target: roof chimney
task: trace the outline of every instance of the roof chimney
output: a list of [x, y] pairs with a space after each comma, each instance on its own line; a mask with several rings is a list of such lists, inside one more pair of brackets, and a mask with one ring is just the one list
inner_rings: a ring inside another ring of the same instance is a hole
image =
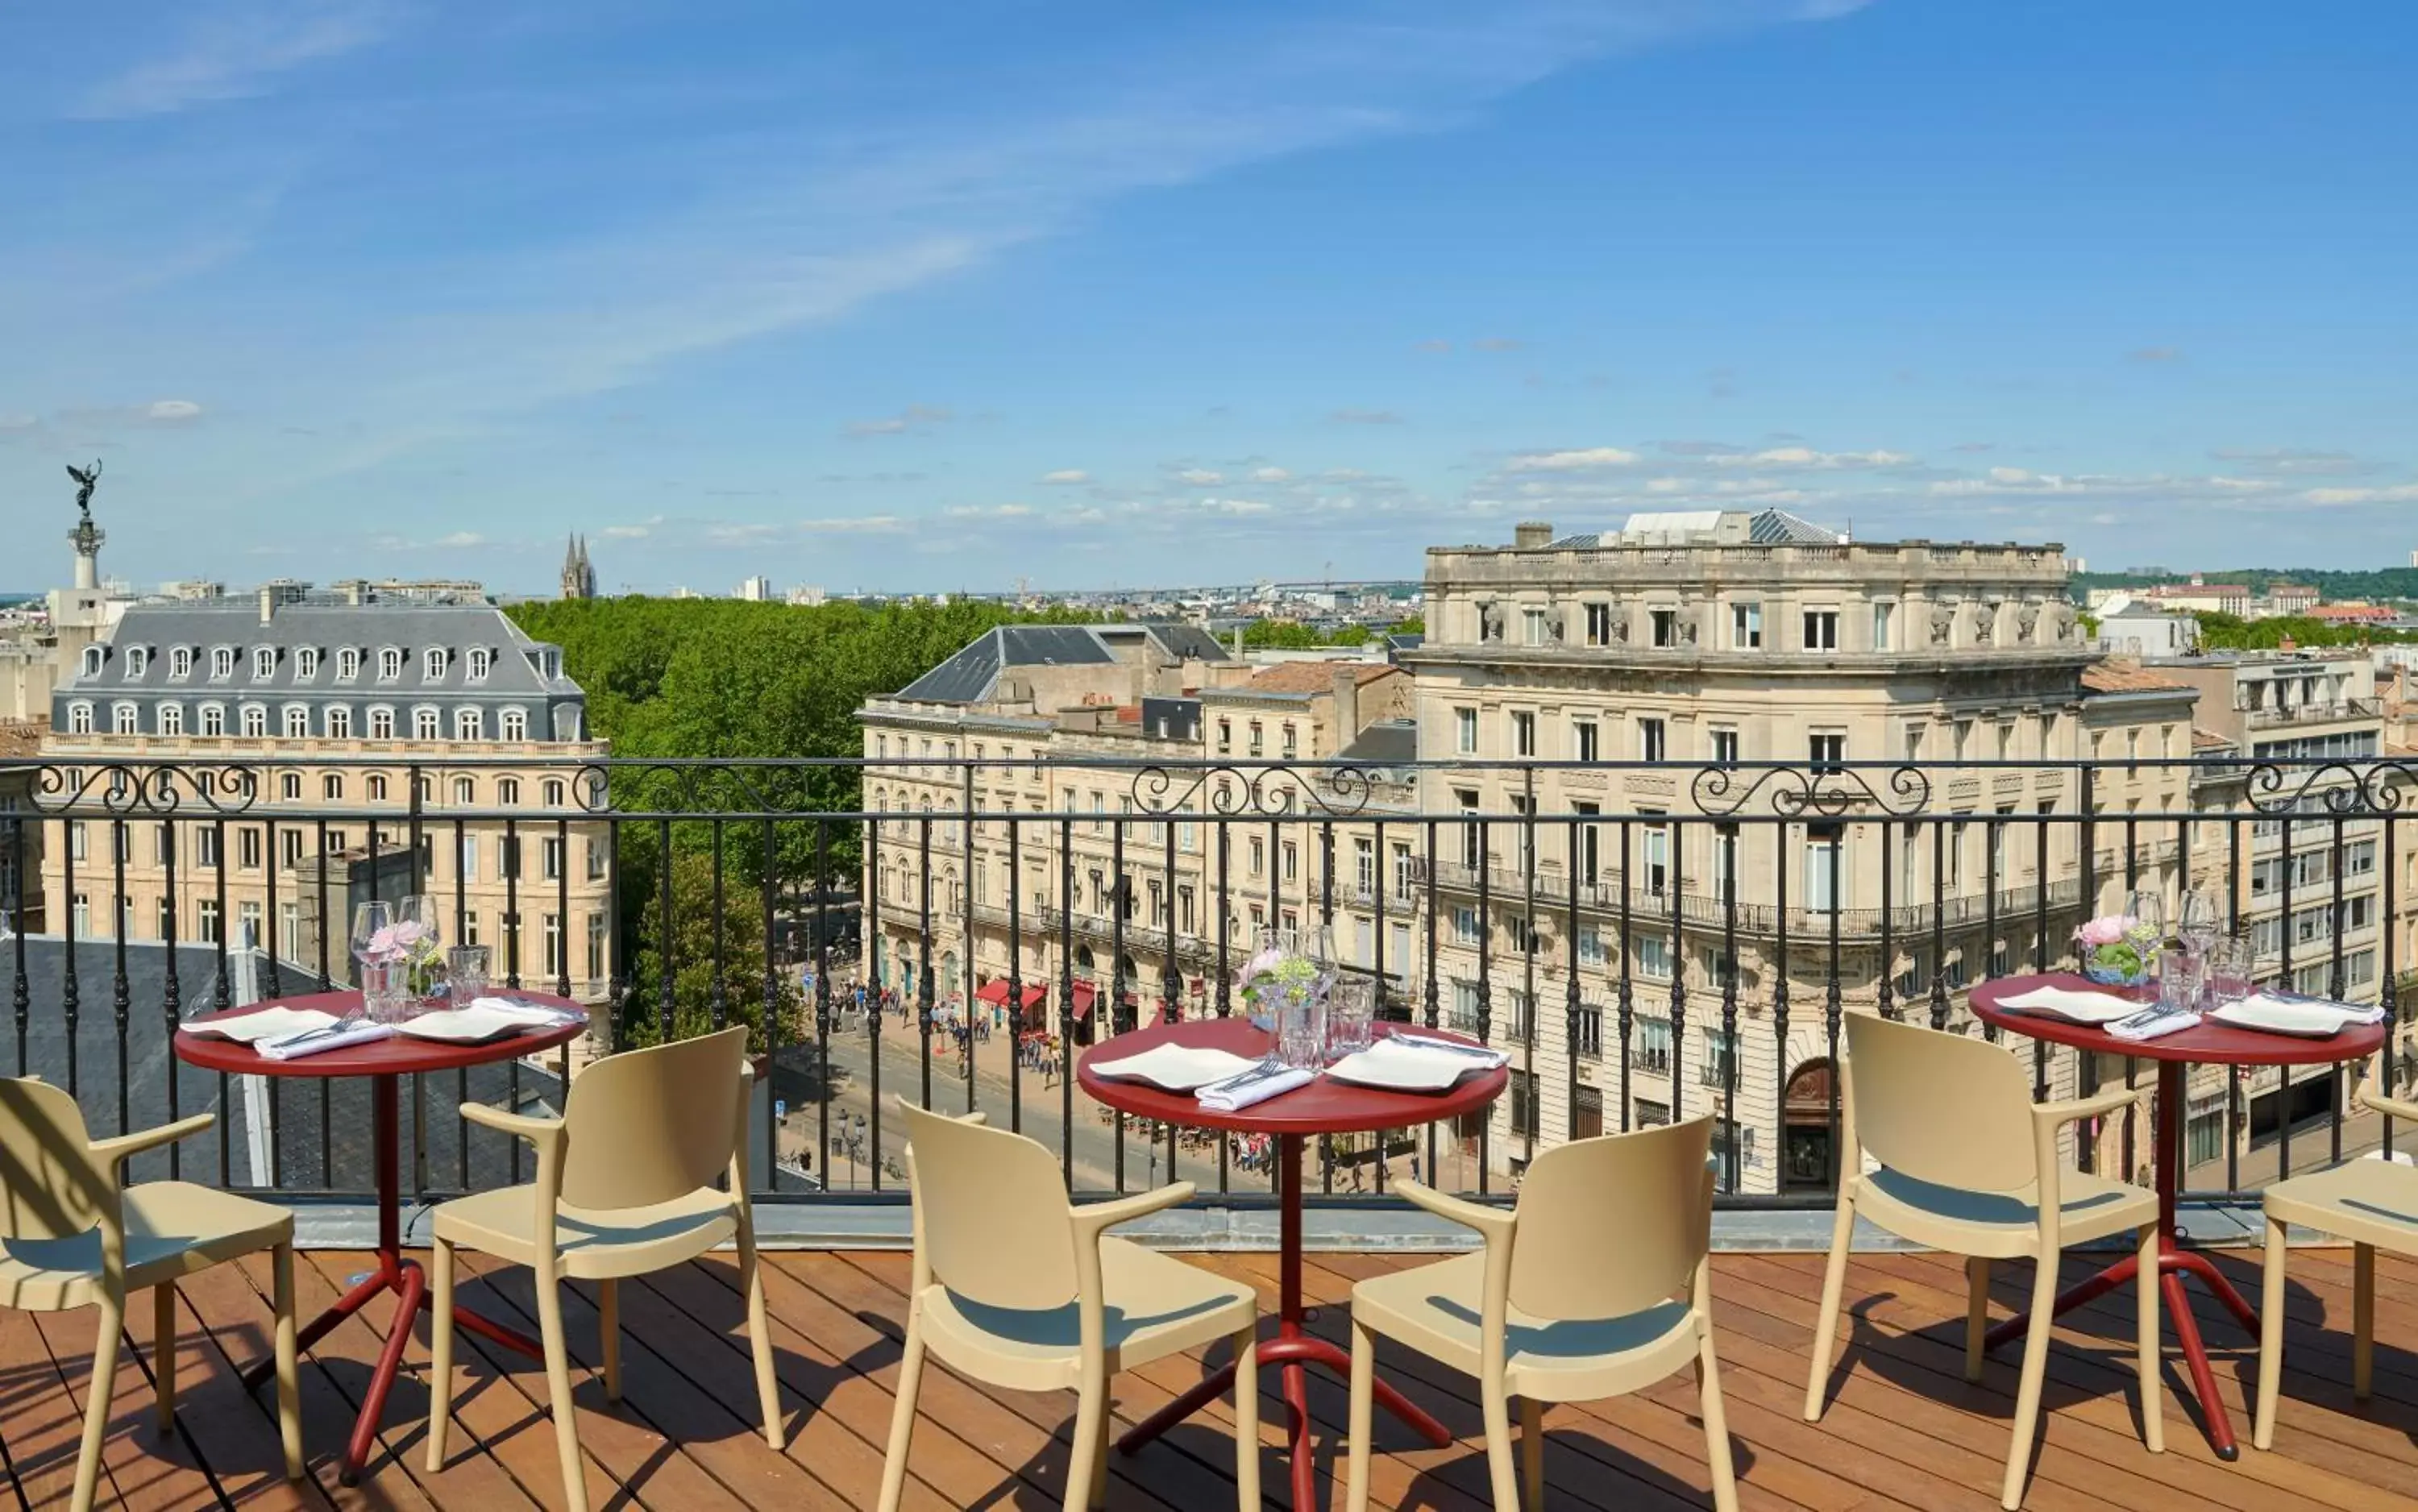
[[1345, 664], [1335, 667], [1332, 674], [1332, 691], [1335, 707], [1335, 738], [1334, 752], [1339, 753], [1355, 739], [1360, 729], [1357, 704], [1358, 679], [1356, 665]]
[[272, 621], [277, 604], [278, 591], [272, 587], [263, 587], [258, 591], [259, 623], [264, 626], [269, 625]]
[[1540, 549], [1550, 545], [1553, 538], [1553, 526], [1547, 521], [1524, 521], [1515, 525], [1515, 546], [1522, 550]]

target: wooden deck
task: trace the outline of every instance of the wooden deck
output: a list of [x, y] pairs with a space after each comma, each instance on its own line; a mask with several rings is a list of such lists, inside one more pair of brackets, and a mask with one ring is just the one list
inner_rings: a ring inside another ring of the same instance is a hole
[[[895, 1377], [907, 1259], [895, 1253], [777, 1255], [769, 1283], [791, 1443], [785, 1456], [768, 1451], [746, 1418], [753, 1400], [730, 1267], [698, 1264], [624, 1289], [626, 1398], [610, 1409], [591, 1374], [577, 1388], [590, 1497], [597, 1508], [864, 1507], [873, 1501]], [[176, 1432], [164, 1442], [148, 1426], [150, 1308], [133, 1307], [135, 1353], [122, 1356], [103, 1491], [136, 1508], [328, 1506], [502, 1510], [560, 1504], [542, 1370], [467, 1336], [455, 1459], [441, 1474], [423, 1473], [425, 1339], [414, 1345], [391, 1401], [382, 1455], [357, 1489], [339, 1488], [331, 1467], [388, 1318], [347, 1322], [305, 1360], [306, 1435], [315, 1478], [291, 1488], [280, 1478], [272, 1419], [233, 1379], [266, 1349], [265, 1271], [222, 1269], [188, 1287], [179, 1358], [183, 1400]], [[1832, 1409], [1819, 1427], [1798, 1419], [1819, 1257], [1737, 1255], [1717, 1262], [1724, 1382], [1746, 1508], [1993, 1508], [2015, 1383], [2012, 1364], [1997, 1361], [1978, 1388], [1961, 1381], [1962, 1271], [1931, 1256], [1863, 1256], [1850, 1273], [1852, 1328]], [[2380, 1261], [2376, 1400], [2355, 1410], [2349, 1389], [2349, 1251], [2296, 1253], [2288, 1375], [2276, 1452], [2216, 1462], [2168, 1382], [2167, 1454], [2150, 1458], [2136, 1440], [2125, 1293], [2075, 1317], [2051, 1364], [2047, 1426], [2028, 1504], [2043, 1511], [2111, 1507], [2291, 1512], [2418, 1505], [2418, 1265]], [[1073, 1401], [978, 1389], [937, 1367], [928, 1375], [908, 1503], [920, 1509], [1057, 1506]], [[1701, 1439], [1685, 1374], [1642, 1397], [1549, 1412], [1549, 1507], [1660, 1508], [1706, 1504]], [[66, 1505], [89, 1355], [91, 1316], [0, 1313], [0, 1448], [25, 1507]], [[1399, 1352], [1381, 1368], [1465, 1437], [1447, 1451], [1416, 1447], [1381, 1424], [1375, 1498], [1385, 1507], [1459, 1509], [1487, 1504], [1472, 1383]], [[1194, 1512], [1232, 1504], [1231, 1445], [1220, 1416], [1111, 1466], [1110, 1507]], [[2253, 1352], [2232, 1322], [2202, 1311], [2227, 1404], [2245, 1439]], [[1198, 1377], [1194, 1362], [1172, 1362], [1117, 1382], [1119, 1421], [1145, 1414]], [[1417, 1260], [1319, 1254], [1308, 1272], [1314, 1294], [1339, 1304], [1354, 1278]], [[465, 1297], [535, 1330], [526, 1272], [504, 1270], [465, 1289]], [[299, 1293], [307, 1317], [361, 1267], [358, 1255], [308, 1254]], [[1324, 1477], [1333, 1474], [1343, 1392], [1332, 1382], [1312, 1389]], [[1236, 1254], [1205, 1261], [1255, 1281], [1273, 1306], [1274, 1257]], [[593, 1366], [595, 1314], [583, 1288], [570, 1313], [575, 1356]], [[1267, 1398], [1266, 1487], [1280, 1499], [1279, 1405]], [[2021, 1268], [2002, 1266], [2001, 1306], [2020, 1303]], [[2254, 1253], [2226, 1261], [2256, 1297]], [[1318, 1326], [1340, 1338], [1344, 1313], [1333, 1307]]]

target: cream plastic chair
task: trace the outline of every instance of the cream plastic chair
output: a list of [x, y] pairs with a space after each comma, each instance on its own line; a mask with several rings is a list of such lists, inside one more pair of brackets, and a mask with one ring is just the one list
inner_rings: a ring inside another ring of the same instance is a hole
[[427, 1469], [434, 1474], [444, 1465], [451, 1397], [455, 1249], [466, 1246], [531, 1267], [566, 1502], [576, 1512], [587, 1506], [559, 1292], [566, 1277], [597, 1281], [604, 1384], [608, 1400], [620, 1397], [618, 1280], [690, 1261], [728, 1240], [736, 1245], [765, 1440], [776, 1451], [784, 1447], [773, 1357], [747, 1193], [744, 1124], [752, 1085], [743, 1025], [714, 1034], [616, 1055], [589, 1065], [574, 1078], [560, 1119], [528, 1118], [474, 1103], [462, 1105], [466, 1119], [532, 1142], [538, 1157], [534, 1183], [458, 1199], [436, 1208], [433, 1222], [433, 1378]]
[[[1848, 1016], [1843, 1086], [1843, 1174], [1804, 1408], [1807, 1422], [1820, 1420], [1856, 1215], [1904, 1237], [1967, 1259], [1968, 1294], [1966, 1378], [1981, 1380], [1988, 1315], [1989, 1263], [1994, 1260], [2032, 1258], [2036, 1273], [2001, 1504], [2019, 1508], [2026, 1487], [2053, 1325], [2059, 1258], [2066, 1247], [2129, 1229], [2137, 1234], [2137, 1354], [2145, 1445], [2162, 1453], [2157, 1195], [2128, 1184], [2062, 1168], [2058, 1138], [2064, 1126], [2146, 1101], [2149, 1090], [2122, 1090], [2072, 1102], [2033, 1105], [2028, 1069], [2014, 1052], [1982, 1040], [1860, 1014]], [[1868, 1153], [1880, 1168], [1862, 1169]]]
[[1069, 1202], [1055, 1158], [1029, 1138], [984, 1127], [981, 1114], [956, 1120], [899, 1103], [907, 1129], [914, 1248], [907, 1335], [879, 1504], [880, 1512], [896, 1512], [903, 1490], [926, 1353], [966, 1376], [1012, 1391], [1076, 1390], [1079, 1399], [1064, 1505], [1078, 1512], [1105, 1499], [1110, 1376], [1224, 1337], [1232, 1341], [1236, 1356], [1235, 1424], [1237, 1500], [1244, 1512], [1261, 1509], [1255, 1290], [1104, 1232], [1110, 1228], [1181, 1203], [1195, 1193], [1190, 1182], [1079, 1208]]
[[192, 1183], [164, 1182], [122, 1186], [121, 1164], [131, 1155], [190, 1137], [215, 1122], [207, 1113], [112, 1138], [92, 1140], [77, 1103], [66, 1092], [32, 1078], [0, 1080], [0, 1302], [25, 1311], [61, 1311], [97, 1304], [99, 1321], [71, 1508], [84, 1512], [94, 1504], [128, 1291], [151, 1289], [156, 1311], [153, 1353], [157, 1428], [171, 1430], [176, 1396], [176, 1281], [181, 1277], [260, 1250], [272, 1252], [279, 1420], [286, 1476], [303, 1475], [297, 1367], [292, 1216], [283, 1209]]
[[[1386, 1336], [1477, 1378], [1480, 1387], [1493, 1503], [1502, 1509], [1520, 1507], [1519, 1480], [1525, 1477], [1528, 1512], [1544, 1507], [1542, 1403], [1602, 1399], [1648, 1387], [1692, 1362], [1696, 1368], [1715, 1504], [1720, 1512], [1736, 1512], [1737, 1493], [1718, 1375], [1708, 1260], [1714, 1175], [1707, 1166], [1711, 1120], [1700, 1118], [1683, 1124], [1561, 1145], [1536, 1157], [1510, 1212], [1449, 1197], [1415, 1183], [1397, 1183], [1397, 1194], [1483, 1235], [1482, 1251], [1358, 1282], [1354, 1288], [1347, 1507], [1364, 1512], [1368, 1504], [1376, 1337]], [[1521, 1475], [1514, 1475], [1508, 1403], [1521, 1402]]]
[[[2253, 1443], [2259, 1450], [2271, 1449], [2283, 1366], [2288, 1225], [2296, 1224], [2350, 1241], [2353, 1246], [2352, 1378], [2355, 1399], [2368, 1399], [2372, 1384], [2376, 1249], [2418, 1258], [2418, 1169], [2387, 1160], [2363, 1158], [2273, 1184], [2263, 1195], [2266, 1224], [2259, 1371]], [[2400, 1122], [2405, 1130], [2418, 1130], [2418, 1102], [2389, 1097], [2381, 1091], [2385, 1056], [2378, 1055], [2357, 1098], [2368, 1110]]]

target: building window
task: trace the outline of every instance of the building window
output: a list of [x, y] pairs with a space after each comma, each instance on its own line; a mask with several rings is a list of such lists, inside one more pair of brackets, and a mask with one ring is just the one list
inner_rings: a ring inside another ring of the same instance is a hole
[[474, 805], [476, 801], [475, 778], [467, 775], [455, 777], [452, 784], [453, 802], [458, 805], [467, 807]]
[[1456, 750], [1458, 754], [1474, 755], [1477, 750], [1477, 713], [1476, 710], [1463, 708], [1454, 710], [1456, 735]]
[[317, 649], [305, 647], [296, 649], [296, 676], [298, 680], [314, 679], [318, 672], [320, 654]]
[[404, 658], [402, 649], [394, 648], [383, 648], [378, 654], [377, 679], [383, 682], [390, 682], [398, 680], [402, 672]]
[[344, 798], [344, 781], [341, 774], [328, 773], [323, 775], [322, 784], [323, 801], [339, 802]]
[[243, 737], [249, 739], [261, 739], [266, 737], [268, 732], [268, 712], [265, 707], [258, 705], [245, 705], [239, 710], [240, 726]]
[[1591, 719], [1574, 719], [1572, 723], [1572, 758], [1579, 761], [1593, 762], [1599, 758], [1599, 726]]
[[1584, 605], [1585, 622], [1585, 643], [1590, 646], [1600, 647], [1609, 645], [1613, 639], [1612, 618], [1612, 607], [1609, 603], [1591, 603]]
[[198, 903], [195, 938], [198, 942], [214, 944], [220, 942], [222, 934], [220, 907], [216, 899], [203, 899]]
[[229, 647], [212, 648], [211, 655], [210, 677], [212, 680], [224, 680], [232, 678], [236, 663], [236, 650]]
[[563, 780], [559, 778], [548, 778], [543, 785], [543, 803], [551, 808], [564, 807], [566, 803], [567, 787]]
[[1232, 723], [1230, 719], [1221, 717], [1217, 723], [1217, 750], [1219, 755], [1232, 754]]
[[1700, 1081], [1706, 1087], [1722, 1088], [1728, 1086], [1735, 1069], [1733, 1036], [1721, 1031], [1708, 1029], [1703, 1032], [1703, 1053], [1700, 1061]]
[[1740, 759], [1739, 732], [1734, 728], [1717, 728], [1709, 730], [1711, 758], [1716, 765], [1734, 768]]
[[263, 647], [255, 649], [253, 662], [253, 677], [255, 680], [267, 680], [275, 675], [276, 653], [274, 648]]
[[1661, 718], [1641, 718], [1638, 722], [1641, 759], [1647, 762], [1661, 762], [1667, 758], [1666, 725]]
[[307, 707], [299, 705], [288, 705], [283, 710], [283, 733], [286, 738], [296, 740], [307, 739], [309, 732], [309, 715]]
[[225, 733], [225, 712], [222, 706], [215, 704], [204, 704], [200, 710], [200, 734], [205, 737], [222, 737]]
[[1803, 611], [1803, 649], [1814, 651], [1835, 651], [1838, 648], [1838, 613], [1835, 609]]
[[[1639, 936], [1635, 942], [1636, 975], [1658, 980], [1667, 980], [1673, 975], [1673, 958], [1668, 939], [1659, 935]], [[1666, 1022], [1664, 1029], [1667, 1038], [1668, 1027]]]
[[1834, 775], [1839, 772], [1845, 758], [1845, 737], [1844, 733], [1814, 733], [1810, 738], [1809, 758], [1815, 775]]
[[607, 974], [608, 938], [606, 914], [599, 912], [586, 915], [586, 937], [587, 976], [592, 981], [602, 981]]
[[290, 771], [280, 774], [280, 787], [281, 798], [286, 801], [298, 801], [302, 795], [302, 785], [299, 773]]
[[70, 704], [69, 710], [68, 727], [70, 734], [88, 735], [94, 732], [94, 706], [88, 702], [80, 701]]
[[485, 648], [474, 648], [467, 653], [467, 680], [474, 682], [483, 680], [489, 674], [492, 659], [492, 651]]
[[73, 894], [71, 901], [71, 915], [70, 937], [74, 939], [90, 938], [89, 902], [87, 894], [80, 892]]
[[329, 706], [323, 713], [326, 735], [331, 739], [349, 739], [352, 734], [351, 710], [344, 706]]
[[517, 806], [521, 801], [521, 784], [519, 778], [513, 776], [501, 776], [497, 781], [497, 802], [502, 806]]
[[483, 739], [483, 719], [482, 710], [474, 708], [456, 710], [454, 719], [454, 738], [461, 741], [478, 741]]
[[291, 901], [280, 905], [280, 935], [277, 951], [282, 959], [298, 962], [301, 954], [300, 922], [298, 906]]
[[184, 709], [179, 703], [163, 703], [158, 707], [155, 714], [158, 733], [164, 736], [180, 736], [184, 734]]
[[369, 710], [368, 719], [368, 734], [370, 739], [376, 741], [390, 741], [393, 739], [395, 730], [394, 712], [390, 708], [379, 707]]
[[262, 833], [259, 827], [247, 825], [237, 828], [237, 865], [238, 869], [250, 871], [260, 870], [262, 863]]
[[448, 661], [447, 651], [440, 648], [431, 648], [424, 652], [423, 676], [425, 680], [432, 681], [439, 680], [446, 675]]
[[174, 647], [170, 652], [170, 675], [172, 680], [180, 680], [189, 678], [192, 670], [193, 650], [187, 647]]
[[1877, 651], [1893, 649], [1895, 603], [1887, 602], [1876, 602], [1872, 606], [1873, 621], [1873, 649]]
[[1510, 1074], [1509, 1094], [1510, 1135], [1533, 1139], [1538, 1138], [1541, 1124], [1538, 1082], [1534, 1073], [1514, 1069]]
[[281, 863], [289, 870], [298, 863], [302, 856], [304, 836], [300, 829], [289, 827], [280, 832]]
[[146, 674], [149, 656], [148, 648], [135, 646], [128, 648], [125, 653], [126, 661], [126, 673], [129, 679], [140, 679]]
[[[548, 880], [559, 879], [564, 874], [564, 840], [558, 836], [542, 837], [541, 849], [542, 878]], [[1155, 906], [1153, 922], [1155, 925], [1161, 922], [1155, 916], [1158, 910]], [[1154, 891], [1157, 884], [1153, 883]]]
[[1520, 710], [1510, 713], [1513, 755], [1519, 757], [1533, 757], [1537, 755], [1536, 735], [1536, 716], [1532, 711]]
[[1669, 1075], [1672, 1065], [1673, 1036], [1671, 1023], [1666, 1017], [1640, 1016], [1633, 1022], [1633, 1037], [1630, 1054], [1630, 1064], [1637, 1069], [1655, 1074]]
[[1732, 607], [1732, 649], [1752, 649], [1761, 648], [1763, 632], [1761, 607], [1757, 603], [1736, 603]]
[[415, 740], [432, 741], [440, 738], [440, 711], [431, 708], [421, 707], [413, 710], [413, 735]]
[[1540, 647], [1548, 644], [1547, 612], [1539, 608], [1524, 609], [1523, 616], [1524, 644], [1531, 647]]
[[360, 654], [358, 649], [344, 648], [337, 651], [336, 675], [339, 681], [350, 681], [358, 678], [360, 663]]
[[236, 941], [240, 948], [251, 949], [259, 947], [263, 941], [261, 905], [255, 901], [243, 901], [238, 906], [237, 932]]
[[1254, 720], [1248, 724], [1248, 741], [1247, 755], [1252, 757], [1260, 757], [1264, 756], [1264, 732], [1261, 722]]
[[525, 741], [528, 738], [527, 710], [517, 707], [510, 707], [501, 710], [499, 717], [499, 737], [503, 741], [513, 742]]
[[1843, 838], [1841, 828], [1834, 824], [1808, 825], [1804, 872], [1804, 893], [1808, 913], [1828, 914], [1837, 908], [1837, 894], [1844, 873]]
[[366, 797], [370, 802], [382, 802], [387, 801], [389, 794], [389, 786], [387, 777], [381, 773], [372, 773], [366, 778], [365, 785]]
[[138, 732], [139, 716], [137, 708], [134, 704], [122, 702], [114, 705], [112, 710], [112, 732], [118, 735], [132, 735]]
[[1677, 645], [1677, 610], [1666, 608], [1658, 608], [1649, 611], [1652, 643], [1655, 648], [1669, 649]]
[[542, 915], [543, 955], [543, 972], [548, 977], [559, 979], [565, 972], [566, 965], [563, 955], [563, 943], [560, 915], [549, 912]]
[[1282, 726], [1281, 735], [1281, 754], [1284, 758], [1291, 759], [1297, 756], [1297, 732], [1294, 725], [1289, 722]]

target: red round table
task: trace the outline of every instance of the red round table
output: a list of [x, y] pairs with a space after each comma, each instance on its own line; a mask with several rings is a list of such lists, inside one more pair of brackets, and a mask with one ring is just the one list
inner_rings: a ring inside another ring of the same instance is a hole
[[[264, 1058], [244, 1043], [178, 1030], [174, 1041], [175, 1056], [190, 1064], [228, 1074], [299, 1077], [368, 1077], [373, 1083], [378, 1214], [377, 1266], [300, 1332], [297, 1347], [307, 1348], [383, 1292], [398, 1296], [397, 1315], [370, 1380], [340, 1471], [343, 1484], [352, 1485], [372, 1451], [382, 1411], [419, 1309], [429, 1305], [422, 1270], [402, 1257], [399, 1158], [399, 1078], [405, 1075], [446, 1071], [510, 1060], [563, 1045], [587, 1031], [583, 1008], [567, 999], [519, 991], [514, 997], [582, 1013], [581, 1023], [533, 1030], [480, 1045], [452, 1045], [398, 1035], [285, 1061]], [[263, 1001], [193, 1020], [197, 1024], [228, 1019], [275, 1007], [344, 1015], [360, 1012], [363, 1001], [359, 992], [330, 992]], [[542, 1347], [528, 1336], [457, 1305], [456, 1322], [499, 1344], [542, 1359]], [[245, 1386], [255, 1389], [273, 1364], [265, 1360], [244, 1375]]]
[[[1135, 1055], [1162, 1043], [1217, 1048], [1255, 1059], [1268, 1051], [1271, 1036], [1242, 1018], [1207, 1018], [1155, 1025], [1107, 1040], [1086, 1051], [1077, 1068], [1080, 1086], [1094, 1101], [1133, 1116], [1168, 1124], [1276, 1136], [1280, 1232], [1279, 1305], [1277, 1335], [1258, 1348], [1258, 1363], [1280, 1367], [1289, 1415], [1294, 1507], [1316, 1506], [1306, 1368], [1313, 1363], [1348, 1376], [1350, 1358], [1340, 1348], [1308, 1334], [1302, 1299], [1301, 1168], [1307, 1138], [1405, 1128], [1461, 1116], [1483, 1108], [1500, 1096], [1509, 1083], [1507, 1068], [1470, 1077], [1441, 1094], [1406, 1093], [1359, 1087], [1323, 1077], [1296, 1090], [1232, 1112], [1205, 1110], [1193, 1095], [1095, 1076], [1094, 1063]], [[1235, 1369], [1228, 1364], [1122, 1437], [1118, 1448], [1129, 1454], [1190, 1416], [1231, 1389]], [[1380, 1380], [1374, 1388], [1377, 1402], [1439, 1447], [1453, 1442], [1448, 1430]]]
[[[2181, 1143], [2185, 1067], [2194, 1064], [2284, 1066], [2337, 1063], [2364, 1059], [2383, 1047], [2388, 1031], [2384, 1025], [2354, 1025], [2327, 1039], [2302, 1038], [2235, 1028], [2207, 1020], [2190, 1029], [2145, 1041], [2121, 1040], [2100, 1028], [2001, 1007], [2003, 1000], [2043, 986], [2110, 993], [2148, 1002], [2151, 990], [2105, 988], [2072, 972], [1997, 979], [1974, 987], [1970, 1008], [1980, 1020], [1999, 1030], [2088, 1051], [2155, 1061], [2159, 1068], [2154, 1167], [2160, 1207], [2160, 1272], [2165, 1304], [2202, 1410], [2208, 1439], [2220, 1459], [2234, 1460], [2239, 1453], [2183, 1285], [2186, 1275], [2199, 1279], [2254, 1337], [2259, 1333], [2254, 1310], [2206, 1256], [2186, 1247], [2175, 1221], [2183, 1172]], [[2132, 1282], [2138, 1267], [2131, 1255], [2059, 1296], [2054, 1307], [2058, 1316]], [[2028, 1320], [2020, 1315], [1992, 1329], [1985, 1343], [1992, 1350], [2021, 1336]]]

